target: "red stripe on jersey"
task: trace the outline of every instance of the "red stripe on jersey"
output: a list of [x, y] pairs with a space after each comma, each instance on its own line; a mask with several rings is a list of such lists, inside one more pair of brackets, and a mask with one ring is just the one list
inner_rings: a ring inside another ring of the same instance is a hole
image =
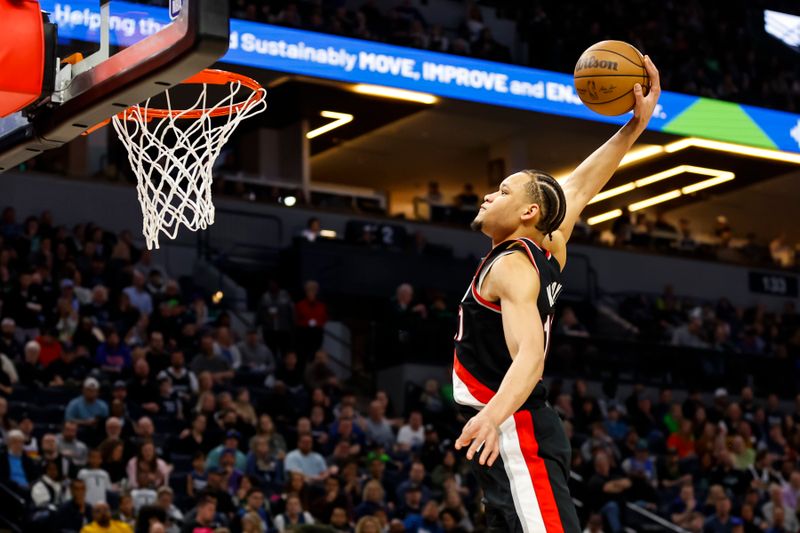
[[496, 393], [478, 381], [460, 362], [456, 354], [454, 352], [454, 362], [453, 364], [455, 373], [467, 387], [473, 397], [483, 404], [488, 404], [495, 394]]
[[472, 282], [471, 289], [472, 293], [474, 297], [478, 302], [480, 304], [494, 311], [501, 312], [501, 305], [491, 302], [487, 300], [480, 296], [475, 285], [475, 281]]
[[523, 245], [526, 252], [530, 260], [537, 272], [537, 276], [539, 274], [539, 270], [534, 257], [526, 241], [525, 240], [520, 238], [521, 239], [515, 239], [515, 240]]
[[543, 460], [538, 454], [538, 443], [535, 437], [531, 412], [527, 410], [521, 410], [513, 415], [522, 453], [525, 459], [534, 488], [535, 494], [547, 533], [564, 533], [557, 505], [554, 497], [547, 470]]

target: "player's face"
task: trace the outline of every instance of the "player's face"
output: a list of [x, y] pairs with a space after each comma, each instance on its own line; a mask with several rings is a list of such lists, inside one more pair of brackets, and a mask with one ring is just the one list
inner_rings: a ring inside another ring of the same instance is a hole
[[525, 186], [530, 179], [528, 175], [520, 172], [511, 175], [502, 181], [497, 191], [486, 195], [478, 213], [471, 226], [475, 231], [479, 230], [489, 237], [504, 236], [514, 233], [525, 220], [533, 219], [538, 213], [538, 205], [530, 203], [530, 199], [526, 191]]

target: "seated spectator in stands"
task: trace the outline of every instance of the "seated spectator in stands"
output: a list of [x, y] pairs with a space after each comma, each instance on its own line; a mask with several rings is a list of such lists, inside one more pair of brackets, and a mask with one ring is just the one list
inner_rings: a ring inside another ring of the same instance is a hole
[[677, 246], [680, 251], [691, 252], [697, 248], [697, 243], [692, 235], [690, 227], [690, 222], [684, 218], [679, 219], [679, 239], [677, 243]]
[[296, 333], [299, 354], [302, 362], [310, 359], [312, 355], [318, 351], [322, 345], [325, 324], [328, 320], [328, 313], [326, 304], [318, 299], [320, 286], [315, 280], [309, 280], [304, 285], [304, 298], [296, 303], [295, 307], [296, 325], [298, 329]]
[[168, 484], [171, 467], [162, 459], [157, 456], [155, 446], [152, 441], [147, 441], [142, 443], [136, 455], [129, 460], [126, 469], [129, 485], [132, 488], [139, 488], [139, 479], [145, 479], [152, 487], [157, 488]]
[[239, 490], [244, 478], [244, 474], [242, 469], [237, 468], [236, 464], [238, 454], [242, 454], [238, 450], [230, 449], [224, 449], [219, 457], [219, 469], [221, 472], [228, 491], [231, 495], [236, 495]]
[[690, 483], [686, 483], [681, 486], [679, 496], [669, 505], [669, 515], [672, 521], [677, 525], [688, 530], [691, 526], [692, 515], [693, 513], [702, 511], [702, 507], [695, 498], [694, 486]]
[[72, 421], [67, 421], [63, 424], [62, 433], [57, 436], [58, 453], [69, 460], [75, 467], [82, 467], [87, 463], [88, 457], [88, 446], [78, 439], [78, 425]]
[[126, 475], [125, 444], [122, 440], [114, 439], [106, 439], [100, 446], [102, 457], [102, 468], [108, 473], [110, 481], [112, 485], [112, 491], [119, 492]]
[[405, 501], [405, 495], [408, 490], [413, 487], [419, 487], [421, 494], [421, 504], [424, 504], [430, 500], [431, 496], [431, 490], [425, 485], [426, 471], [425, 466], [421, 461], [415, 460], [410, 464], [408, 472], [408, 478], [397, 486], [396, 493], [396, 501], [401, 502]]
[[216, 499], [218, 512], [223, 515], [228, 521], [233, 518], [236, 511], [236, 507], [232, 497], [228, 490], [224, 474], [219, 467], [208, 469], [208, 481], [204, 493], [211, 495]]
[[82, 395], [71, 400], [68, 404], [65, 411], [65, 420], [74, 422], [80, 426], [88, 426], [95, 427], [103, 419], [107, 418], [109, 414], [108, 406], [104, 400], [98, 398], [99, 394], [99, 383], [95, 378], [89, 377], [83, 381]]
[[284, 463], [285, 472], [297, 472], [302, 473], [307, 481], [313, 483], [321, 482], [328, 477], [329, 471], [324, 458], [318, 453], [313, 451], [312, 446], [313, 442], [311, 434], [303, 434], [298, 437], [297, 449], [293, 450], [286, 455]]
[[[286, 441], [282, 434], [277, 431], [271, 416], [263, 412], [259, 417], [258, 424], [256, 431], [256, 436], [264, 436], [267, 440], [270, 451], [275, 454], [276, 458], [280, 460], [284, 459], [287, 449]], [[250, 449], [254, 449], [253, 441], [251, 439]]]
[[108, 289], [102, 285], [98, 285], [92, 288], [90, 302], [82, 306], [80, 311], [81, 316], [92, 318], [95, 324], [100, 327], [104, 327], [109, 324], [111, 317], [111, 310], [108, 299]]
[[328, 353], [323, 350], [317, 350], [312, 361], [308, 366], [305, 373], [305, 380], [309, 389], [315, 389], [319, 388], [329, 392], [333, 389], [337, 389], [340, 387], [338, 379], [336, 375], [330, 367]]
[[229, 430], [225, 436], [224, 442], [210, 451], [206, 461], [206, 468], [210, 469], [220, 466], [220, 458], [225, 451], [232, 451], [235, 455], [235, 465], [238, 470], [243, 471], [247, 470], [247, 458], [239, 449], [239, 443], [241, 440], [241, 434], [237, 431], [233, 430]]
[[159, 331], [151, 331], [148, 343], [146, 350], [146, 358], [153, 378], [169, 367], [171, 363], [171, 356], [165, 347], [164, 335]]
[[105, 333], [105, 341], [98, 346], [95, 360], [100, 369], [107, 374], [113, 377], [122, 375], [127, 372], [131, 365], [132, 361], [131, 352], [127, 345], [121, 341], [119, 333], [113, 327], [109, 327]]
[[197, 377], [194, 372], [188, 369], [185, 365], [185, 357], [184, 352], [180, 350], [175, 350], [170, 356], [170, 366], [161, 372], [157, 377], [166, 376], [171, 379], [173, 389], [177, 392], [182, 399], [187, 400], [198, 391], [198, 384]]
[[13, 318], [7, 317], [0, 320], [0, 353], [4, 354], [13, 361], [21, 359], [23, 355], [23, 347], [17, 335], [16, 323]]
[[479, 208], [479, 196], [475, 194], [473, 185], [470, 183], [465, 183], [462, 190], [455, 198], [455, 204], [459, 209], [467, 211], [477, 211]]
[[590, 477], [586, 488], [589, 510], [593, 512], [600, 512], [612, 533], [619, 533], [623, 531], [621, 516], [625, 494], [633, 485], [629, 478], [612, 473], [610, 459], [605, 452], [598, 452], [594, 459], [594, 474]]
[[271, 492], [276, 491], [285, 483], [283, 467], [283, 462], [277, 459], [270, 449], [267, 437], [263, 435], [257, 435], [250, 441], [250, 451], [247, 456], [247, 462], [245, 471], [246, 475], [259, 480], [262, 486]]
[[213, 448], [214, 444], [207, 436], [208, 431], [206, 414], [198, 413], [193, 416], [189, 428], [184, 429], [180, 434], [179, 438], [174, 452], [193, 456], [198, 452], [207, 453]]
[[74, 347], [67, 347], [62, 353], [61, 357], [50, 364], [44, 372], [45, 380], [52, 387], [76, 387], [80, 386], [92, 369], [93, 364], [89, 357], [82, 349], [80, 354]]
[[358, 520], [365, 516], [375, 515], [379, 511], [386, 510], [385, 491], [380, 481], [376, 479], [370, 479], [365, 484], [363, 490], [361, 503], [356, 506], [354, 510], [355, 519]]
[[26, 343], [24, 349], [24, 360], [16, 366], [20, 380], [20, 384], [26, 387], [35, 388], [45, 385], [49, 382], [48, 377], [39, 361], [40, 347], [36, 341], [32, 340]]
[[134, 375], [128, 384], [127, 388], [128, 392], [128, 403], [131, 407], [135, 416], [136, 415], [144, 412], [152, 414], [159, 413], [159, 406], [158, 402], [159, 394], [159, 388], [157, 382], [151, 378], [150, 368], [146, 358], [141, 358], [136, 361], [134, 367]]
[[131, 526], [122, 521], [112, 519], [111, 514], [111, 510], [108, 504], [104, 502], [98, 502], [92, 506], [92, 515], [93, 521], [81, 529], [81, 533], [133, 533]]
[[[19, 285], [17, 290], [8, 295], [3, 310], [6, 315], [14, 318], [26, 337], [30, 338], [38, 335], [39, 329], [44, 322], [44, 311], [43, 302], [44, 298], [39, 277], [29, 271], [20, 273], [18, 280]], [[42, 363], [45, 367], [49, 362], [43, 359]]]
[[796, 254], [794, 249], [787, 241], [786, 234], [781, 234], [770, 242], [769, 248], [771, 257], [774, 263], [779, 266], [785, 268], [792, 268], [795, 264]]
[[316, 523], [311, 514], [303, 510], [299, 496], [291, 495], [287, 498], [284, 512], [275, 517], [274, 523], [276, 528], [279, 533], [285, 533], [288, 529], [293, 529], [300, 525], [308, 524], [310, 525]]
[[702, 320], [702, 314], [701, 309], [697, 308], [691, 311], [689, 318], [689, 322], [680, 326], [674, 330], [672, 337], [672, 344], [676, 346], [682, 346], [702, 349], [706, 349], [710, 345], [705, 341]]
[[255, 328], [249, 328], [244, 340], [238, 343], [237, 347], [241, 356], [242, 363], [241, 364], [243, 368], [253, 372], [258, 372], [270, 375], [274, 373], [276, 368], [275, 359], [272, 352], [258, 337], [258, 330]]
[[717, 453], [717, 464], [711, 471], [709, 477], [712, 483], [721, 485], [731, 494], [742, 494], [746, 490], [749, 476], [743, 472], [734, 468], [732, 455], [726, 448]]
[[754, 465], [756, 453], [754, 449], [746, 444], [741, 435], [735, 435], [731, 442], [731, 451], [735, 468], [742, 470], [746, 470]]
[[424, 505], [421, 514], [411, 514], [406, 517], [403, 522], [406, 531], [413, 533], [421, 533], [425, 532], [434, 533], [444, 533], [439, 523], [439, 508], [436, 500], [431, 500]]
[[132, 306], [137, 309], [143, 314], [149, 315], [154, 311], [153, 302], [151, 294], [146, 289], [146, 280], [145, 275], [141, 271], [134, 269], [132, 276], [132, 284], [124, 289], [123, 291], [128, 297]]
[[557, 323], [557, 333], [569, 336], [578, 337], [589, 337], [588, 329], [579, 321], [574, 311], [571, 307], [563, 307], [562, 314], [560, 319]]
[[38, 470], [33, 460], [24, 453], [24, 435], [19, 429], [13, 429], [7, 433], [5, 440], [6, 450], [0, 452], [0, 483], [4, 483], [26, 499], [33, 484], [38, 479]]
[[183, 533], [193, 533], [196, 531], [212, 531], [224, 525], [217, 513], [217, 501], [215, 497], [211, 495], [201, 495], [195, 508], [187, 514], [182, 530]]
[[396, 518], [401, 519], [401, 520], [410, 515], [416, 514], [420, 514], [422, 510], [422, 486], [414, 484], [408, 486], [404, 493], [404, 497], [402, 500], [398, 500], [398, 504], [394, 514]]
[[158, 413], [163, 417], [168, 417], [172, 419], [182, 421], [184, 417], [183, 402], [177, 392], [173, 390], [171, 379], [166, 374], [161, 373], [157, 381], [159, 393], [157, 400], [158, 408]]
[[86, 501], [93, 506], [101, 502], [106, 502], [106, 492], [112, 490], [112, 485], [109, 474], [102, 467], [102, 456], [99, 449], [94, 449], [89, 451], [88, 463], [88, 467], [81, 469], [78, 473], [77, 478], [83, 481], [87, 486]]
[[790, 475], [788, 482], [785, 482], [782, 488], [783, 498], [784, 505], [791, 509], [797, 509], [800, 504], [800, 471], [794, 470]]
[[[780, 485], [774, 484], [769, 487], [769, 501], [762, 506], [761, 512], [766, 522], [774, 528], [782, 526], [786, 532], [797, 532], [800, 528], [795, 509], [790, 508], [786, 508], [783, 499], [783, 495]], [[776, 522], [777, 510], [782, 510], [784, 516], [782, 522]]]
[[607, 434], [605, 426], [602, 422], [598, 421], [591, 424], [591, 435], [581, 446], [580, 451], [584, 461], [590, 462], [599, 450], [606, 453], [614, 464], [622, 457], [620, 451], [613, 439]]
[[232, 369], [237, 369], [241, 366], [242, 358], [238, 348], [233, 339], [230, 328], [222, 326], [216, 329], [216, 338], [213, 345], [214, 353], [228, 361]]
[[694, 437], [692, 421], [688, 419], [683, 419], [680, 423], [680, 429], [669, 436], [666, 443], [667, 447], [676, 451], [680, 459], [684, 459], [691, 456], [695, 455], [695, 437]]
[[269, 387], [273, 385], [277, 392], [281, 393], [300, 394], [304, 389], [304, 374], [298, 364], [298, 355], [294, 352], [287, 352], [284, 356], [283, 360], [279, 365], [274, 378], [274, 383], [268, 375], [265, 386]]
[[425, 437], [422, 414], [418, 411], [414, 411], [409, 414], [408, 423], [399, 428], [396, 441], [396, 449], [400, 452], [408, 452], [420, 446], [424, 443]]
[[704, 525], [703, 531], [706, 533], [726, 533], [734, 531], [733, 527], [742, 523], [740, 519], [731, 515], [731, 500], [725, 495], [716, 502], [715, 514], [708, 518]]
[[42, 367], [46, 368], [54, 361], [58, 360], [61, 356], [64, 348], [58, 339], [58, 332], [53, 327], [41, 328], [41, 334], [34, 339], [40, 347], [40, 352], [39, 361]]
[[69, 499], [68, 489], [58, 463], [53, 461], [45, 461], [43, 468], [43, 474], [36, 483], [34, 483], [31, 489], [31, 499], [34, 505], [39, 508], [47, 508], [51, 506], [59, 507]]
[[257, 311], [264, 341], [274, 355], [284, 355], [288, 347], [291, 336], [291, 330], [294, 323], [294, 306], [287, 290], [281, 288], [275, 280], [269, 280], [268, 289], [260, 299]]
[[84, 481], [77, 479], [73, 479], [70, 484], [70, 492], [71, 498], [60, 506], [56, 514], [55, 521], [60, 527], [62, 531], [81, 531], [83, 527], [91, 522], [93, 510], [91, 505], [86, 500], [86, 487]]
[[233, 378], [234, 372], [229, 361], [225, 358], [215, 352], [213, 338], [209, 332], [205, 332], [201, 336], [200, 352], [193, 360], [191, 364], [191, 368], [194, 373], [198, 375], [203, 372], [210, 372], [213, 378], [215, 383], [223, 383]]
[[320, 221], [317, 217], [313, 217], [308, 220], [306, 228], [301, 232], [302, 238], [310, 242], [315, 242], [319, 238], [321, 227]]
[[385, 416], [385, 409], [382, 403], [376, 400], [370, 401], [368, 416], [362, 423], [368, 444], [377, 445], [387, 450], [391, 450], [395, 442], [395, 436], [390, 422]]

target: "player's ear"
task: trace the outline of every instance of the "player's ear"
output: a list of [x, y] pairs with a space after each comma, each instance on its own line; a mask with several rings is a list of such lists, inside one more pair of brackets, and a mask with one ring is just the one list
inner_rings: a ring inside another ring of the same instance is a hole
[[522, 221], [527, 221], [531, 220], [536, 216], [539, 211], [539, 206], [536, 204], [527, 204], [526, 209], [521, 216]]

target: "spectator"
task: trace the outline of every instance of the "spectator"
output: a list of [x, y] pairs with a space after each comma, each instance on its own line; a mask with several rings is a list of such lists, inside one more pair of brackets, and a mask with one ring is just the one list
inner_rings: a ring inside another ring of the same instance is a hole
[[408, 423], [400, 428], [397, 435], [396, 446], [398, 451], [407, 452], [423, 444], [425, 439], [422, 415], [419, 411], [414, 411], [409, 414]]
[[368, 443], [379, 446], [385, 449], [392, 449], [395, 440], [395, 436], [391, 425], [385, 416], [385, 409], [382, 403], [374, 399], [370, 404], [368, 416], [363, 423], [364, 430]]
[[259, 340], [257, 329], [253, 328], [247, 330], [245, 340], [240, 342], [237, 346], [242, 360], [242, 366], [247, 369], [253, 372], [259, 372], [268, 375], [274, 374], [276, 368], [274, 355], [266, 345]]
[[702, 328], [702, 317], [700, 309], [695, 309], [690, 313], [689, 322], [676, 328], [672, 337], [672, 344], [676, 346], [682, 346], [703, 349], [709, 346], [705, 340]]
[[[800, 528], [795, 509], [788, 509], [784, 507], [783, 495], [780, 485], [774, 484], [769, 487], [769, 501], [763, 505], [761, 512], [768, 524], [772, 525], [773, 528], [778, 527], [783, 527], [786, 532], [797, 532]], [[783, 522], [778, 522], [774, 519], [779, 515], [775, 512], [779, 509], [782, 510], [783, 518]]]
[[313, 442], [310, 434], [305, 434], [298, 437], [297, 449], [293, 450], [286, 455], [285, 462], [285, 470], [288, 472], [300, 472], [310, 482], [321, 482], [330, 474], [324, 459], [320, 454], [312, 450], [312, 446]]
[[630, 478], [612, 474], [609, 456], [604, 452], [599, 452], [594, 459], [594, 474], [589, 480], [586, 488], [588, 495], [590, 510], [601, 513], [611, 532], [617, 533], [623, 531], [621, 519], [622, 508], [621, 503], [626, 492], [633, 486]]
[[132, 359], [130, 350], [127, 345], [120, 340], [119, 333], [113, 328], [109, 328], [106, 332], [106, 340], [97, 347], [96, 362], [102, 371], [111, 376], [120, 376], [127, 372], [131, 365]]
[[89, 377], [83, 383], [82, 395], [70, 401], [65, 411], [65, 420], [74, 422], [80, 426], [96, 426], [100, 420], [108, 417], [109, 411], [106, 402], [98, 398], [99, 392], [99, 382], [94, 378]]
[[558, 332], [564, 335], [576, 337], [588, 337], [589, 335], [588, 331], [585, 326], [581, 324], [571, 307], [565, 307], [562, 311], [561, 319], [558, 322]]
[[131, 305], [144, 315], [150, 315], [153, 311], [153, 301], [151, 295], [146, 289], [146, 280], [145, 275], [140, 270], [134, 269], [132, 276], [132, 284], [124, 289], [124, 293], [129, 298]]
[[24, 453], [24, 435], [19, 429], [13, 429], [6, 434], [6, 439], [7, 450], [0, 452], [0, 483], [5, 483], [20, 495], [24, 497], [28, 495], [32, 485], [38, 476], [37, 468], [33, 461]]
[[86, 487], [84, 481], [77, 479], [73, 479], [70, 484], [70, 490], [71, 498], [60, 506], [56, 515], [56, 522], [60, 527], [62, 531], [80, 531], [93, 520], [92, 515], [93, 511], [92, 507], [86, 500]]
[[0, 394], [8, 396], [12, 394], [13, 390], [13, 386], [19, 382], [19, 377], [15, 367], [11, 360], [4, 354], [0, 352]]
[[0, 353], [4, 354], [13, 361], [21, 359], [23, 355], [23, 347], [19, 340], [17, 333], [16, 323], [13, 318], [7, 317], [0, 320]]
[[78, 439], [78, 425], [73, 421], [65, 421], [62, 429], [62, 433], [57, 436], [58, 453], [67, 459], [77, 467], [82, 467], [87, 463], [88, 457], [88, 448], [85, 443]]
[[44, 472], [37, 482], [32, 485], [31, 492], [31, 499], [34, 505], [39, 508], [60, 507], [63, 503], [69, 499], [68, 489], [58, 463], [54, 461], [46, 461], [43, 468]]
[[86, 501], [94, 507], [97, 503], [106, 502], [106, 492], [112, 490], [112, 484], [109, 474], [102, 467], [102, 456], [99, 449], [94, 449], [89, 452], [88, 461], [88, 468], [81, 469], [78, 473], [77, 478], [83, 481], [86, 485], [87, 490], [86, 495]]
[[156, 488], [168, 485], [169, 477], [171, 469], [168, 464], [157, 456], [155, 446], [152, 441], [145, 441], [141, 445], [136, 455], [129, 460], [126, 470], [127, 477], [131, 488], [140, 488], [140, 482], [145, 481], [147, 485]]
[[220, 466], [220, 459], [223, 453], [229, 451], [234, 452], [236, 469], [244, 472], [247, 468], [247, 458], [239, 449], [239, 443], [241, 439], [240, 433], [234, 430], [230, 430], [226, 433], [224, 443], [216, 447], [209, 453], [206, 462], [206, 468], [210, 469]]
[[234, 342], [229, 328], [225, 327], [219, 327], [217, 331], [216, 339], [213, 346], [214, 354], [225, 359], [233, 369], [237, 369], [241, 366], [242, 358], [238, 348]]
[[406, 517], [403, 523], [406, 531], [416, 533], [430, 532], [431, 533], [443, 533], [443, 529], [439, 523], [439, 513], [437, 501], [431, 500], [424, 505], [421, 514], [412, 514]]
[[669, 511], [671, 520], [680, 527], [687, 529], [691, 528], [692, 516], [693, 513], [701, 511], [701, 507], [695, 498], [694, 486], [690, 483], [687, 483], [681, 486], [679, 497], [674, 500], [670, 505]]
[[425, 485], [426, 471], [424, 464], [420, 461], [413, 461], [410, 465], [408, 472], [408, 478], [403, 482], [399, 484], [396, 490], [396, 497], [399, 502], [405, 501], [405, 493], [410, 489], [415, 487], [419, 488], [421, 497], [420, 503], [424, 505], [431, 499], [431, 493], [429, 488]]
[[92, 515], [93, 521], [81, 529], [81, 533], [133, 533], [132, 528], [126, 523], [122, 521], [112, 519], [109, 505], [103, 501], [93, 505]]
[[290, 495], [287, 499], [285, 512], [275, 517], [275, 527], [279, 533], [283, 533], [288, 530], [304, 524], [315, 524], [314, 519], [308, 512], [303, 510], [299, 497], [295, 495]]
[[24, 360], [18, 366], [18, 374], [20, 378], [20, 384], [26, 387], [32, 388], [36, 388], [44, 384], [49, 381], [39, 360], [41, 348], [37, 341], [31, 340], [26, 343], [24, 349]]
[[736, 517], [731, 516], [731, 500], [726, 496], [722, 496], [716, 503], [715, 510], [715, 514], [707, 519], [703, 529], [704, 533], [725, 533], [733, 531], [733, 525], [741, 524], [741, 520]]
[[312, 354], [316, 353], [322, 345], [324, 327], [328, 320], [327, 304], [318, 300], [319, 284], [312, 280], [306, 282], [304, 286], [305, 298], [295, 305], [298, 346], [298, 351], [303, 361], [308, 360]]
[[313, 217], [308, 220], [306, 228], [302, 231], [301, 235], [304, 240], [311, 242], [315, 242], [319, 238], [321, 227], [320, 221], [317, 217]]
[[135, 407], [135, 414], [144, 413], [155, 414], [159, 412], [159, 406], [158, 402], [159, 394], [159, 388], [157, 383], [152, 379], [149, 365], [145, 357], [137, 360], [134, 366], [134, 375], [127, 387], [128, 393], [128, 400], [130, 404]]
[[206, 332], [201, 337], [200, 353], [193, 360], [191, 366], [192, 371], [196, 374], [204, 372], [210, 372], [213, 378], [215, 383], [223, 383], [233, 378], [234, 374], [230, 362], [225, 358], [215, 353], [214, 346], [214, 340], [210, 333]]
[[194, 372], [186, 368], [185, 363], [185, 355], [181, 350], [176, 350], [170, 356], [170, 366], [157, 375], [159, 379], [163, 376], [169, 377], [172, 383], [172, 387], [182, 399], [187, 400], [198, 393], [198, 382], [197, 377]]
[[217, 501], [213, 496], [209, 495], [201, 496], [194, 511], [189, 513], [183, 526], [182, 533], [193, 533], [199, 530], [207, 530], [212, 531], [216, 528], [222, 525], [217, 513]]

